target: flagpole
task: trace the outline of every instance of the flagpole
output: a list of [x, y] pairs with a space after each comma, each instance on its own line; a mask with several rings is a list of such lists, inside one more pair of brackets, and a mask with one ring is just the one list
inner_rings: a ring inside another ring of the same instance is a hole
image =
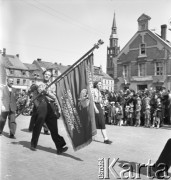
[[93, 48], [92, 48], [78, 60], [64, 72], [53, 81], [47, 86], [47, 89], [53, 84], [57, 81], [58, 81], [63, 77], [67, 75], [65, 74], [68, 74], [77, 64], [81, 63], [81, 59], [82, 60], [92, 52], [95, 50], [93, 49], [98, 49], [100, 45], [102, 45], [104, 42], [100, 39], [97, 44], [95, 44]]
[[[96, 49], [98, 49], [100, 45], [102, 45], [104, 43], [101, 39], [99, 40], [98, 40], [97, 44], [95, 44], [93, 48], [92, 48], [78, 60], [64, 72], [53, 81], [46, 87], [46, 90], [53, 84], [58, 81], [71, 71], [74, 67], [80, 63], [81, 63], [82, 60], [92, 52]], [[30, 105], [31, 104], [43, 93], [39, 93], [35, 98], [30, 101]], [[23, 112], [24, 112], [25, 109], [29, 107], [24, 107], [19, 114], [18, 114], [14, 117], [16, 118]]]

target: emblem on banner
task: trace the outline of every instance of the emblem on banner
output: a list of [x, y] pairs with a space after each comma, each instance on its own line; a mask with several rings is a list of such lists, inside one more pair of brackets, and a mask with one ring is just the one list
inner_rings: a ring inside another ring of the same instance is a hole
[[80, 109], [83, 108], [85, 108], [89, 106], [90, 102], [88, 93], [87, 89], [83, 89], [80, 94], [80, 98], [78, 99], [79, 101], [79, 105]]

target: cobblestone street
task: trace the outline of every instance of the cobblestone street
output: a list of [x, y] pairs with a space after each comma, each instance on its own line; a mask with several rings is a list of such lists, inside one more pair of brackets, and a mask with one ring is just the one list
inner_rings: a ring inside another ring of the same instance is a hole
[[[132, 164], [143, 163], [147, 165], [149, 158], [153, 164], [158, 157], [166, 142], [171, 136], [171, 127], [167, 126], [160, 129], [156, 129], [139, 127], [135, 127], [113, 126], [107, 125], [108, 135], [113, 142], [113, 145], [107, 145], [103, 143], [103, 139], [100, 130], [98, 133], [94, 141], [88, 146], [76, 152], [74, 152], [70, 141], [66, 133], [62, 120], [60, 119], [58, 123], [60, 134], [63, 135], [69, 148], [67, 152], [61, 155], [57, 155], [55, 147], [49, 135], [41, 134], [39, 140], [37, 151], [30, 151], [30, 145], [31, 133], [28, 132], [28, 128], [30, 117], [28, 116], [19, 116], [17, 119], [17, 126], [16, 139], [12, 139], [8, 138], [8, 124], [6, 124], [3, 135], [0, 137], [1, 145], [1, 180], [56, 180], [60, 179], [67, 180], [77, 180], [98, 179], [99, 172], [98, 161], [99, 158], [110, 158], [110, 162], [112, 162], [113, 158], [119, 159], [114, 167], [115, 171], [121, 172], [123, 163], [130, 163]], [[146, 171], [142, 169], [140, 176], [142, 180], [147, 179], [146, 175]], [[115, 179], [111, 172], [109, 172], [109, 179]]]

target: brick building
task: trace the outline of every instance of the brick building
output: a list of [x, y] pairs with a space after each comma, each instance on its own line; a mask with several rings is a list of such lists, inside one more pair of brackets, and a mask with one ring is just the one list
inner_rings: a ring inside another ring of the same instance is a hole
[[115, 86], [117, 90], [126, 88], [130, 88], [135, 90], [135, 91], [151, 87], [157, 89], [161, 88], [163, 86], [167, 88], [167, 89], [171, 89], [171, 43], [167, 39], [167, 25], [161, 25], [161, 35], [159, 35], [149, 29], [149, 22], [151, 18], [143, 13], [138, 19], [138, 30], [132, 38], [128, 42], [118, 55], [118, 56], [113, 59], [115, 70], [114, 76], [115, 82]]

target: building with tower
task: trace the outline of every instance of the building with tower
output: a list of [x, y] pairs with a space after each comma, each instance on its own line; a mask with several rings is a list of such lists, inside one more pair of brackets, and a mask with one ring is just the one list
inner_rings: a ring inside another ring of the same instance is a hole
[[119, 48], [118, 43], [117, 29], [116, 25], [115, 12], [114, 14], [112, 28], [112, 29], [109, 41], [109, 47], [107, 47], [107, 57], [106, 72], [109, 76], [110, 74], [110, 77], [114, 78], [114, 73], [116, 70], [115, 71], [116, 67], [116, 64], [114, 64], [113, 58], [117, 56], [120, 50], [120, 46]]
[[143, 13], [138, 19], [138, 30], [134, 35], [127, 43], [123, 49], [119, 52], [118, 56], [113, 58], [114, 64], [117, 64], [116, 70], [114, 75], [114, 79], [115, 85], [116, 90], [124, 89], [128, 88], [133, 89], [136, 91], [141, 90], [147, 89], [145, 88], [161, 89], [161, 87], [166, 87], [167, 90], [171, 89], [171, 43], [167, 39], [167, 24], [161, 25], [161, 35], [149, 29], [149, 24], [151, 17]]

